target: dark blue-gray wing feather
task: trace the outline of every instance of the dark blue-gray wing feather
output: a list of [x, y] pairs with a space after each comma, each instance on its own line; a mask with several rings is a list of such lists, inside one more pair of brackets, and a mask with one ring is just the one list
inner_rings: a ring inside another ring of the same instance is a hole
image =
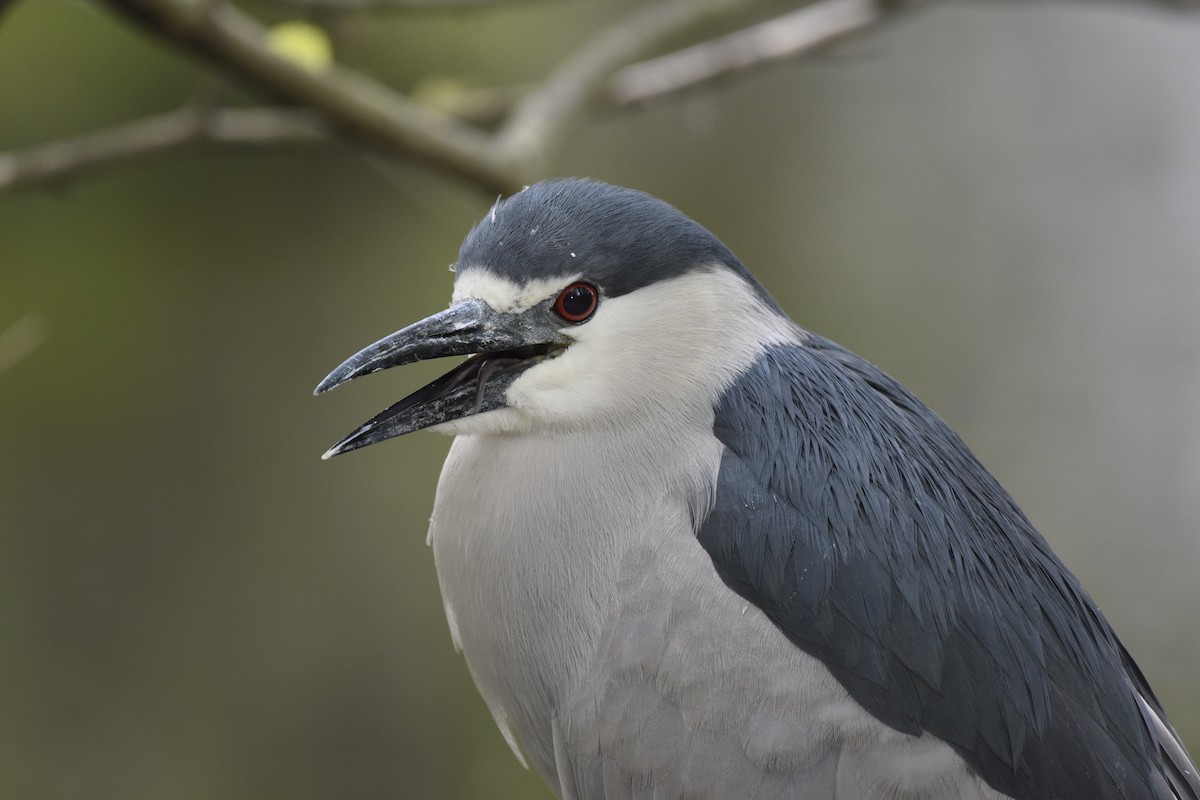
[[1195, 769], [1149, 688], [1096, 606], [1007, 494], [945, 423], [891, 378], [853, 354], [816, 336], [803, 345], [774, 345], [725, 393], [716, 412], [715, 434], [725, 445], [714, 510], [698, 524], [697, 536], [730, 588], [759, 606], [797, 646], [821, 660], [861, 705], [893, 728], [910, 733], [930, 732], [949, 743], [991, 787], [1020, 800], [1140, 800], [1144, 798], [1200, 798]]

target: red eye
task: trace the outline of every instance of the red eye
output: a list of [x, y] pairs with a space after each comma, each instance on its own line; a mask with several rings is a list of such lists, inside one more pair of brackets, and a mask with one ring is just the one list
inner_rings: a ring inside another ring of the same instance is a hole
[[587, 320], [594, 312], [598, 304], [598, 290], [592, 285], [580, 281], [567, 287], [559, 296], [554, 305], [554, 309], [558, 315], [568, 322], [581, 323]]

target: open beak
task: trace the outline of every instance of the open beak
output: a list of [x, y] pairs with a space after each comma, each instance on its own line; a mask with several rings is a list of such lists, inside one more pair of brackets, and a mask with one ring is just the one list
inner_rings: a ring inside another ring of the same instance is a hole
[[564, 349], [569, 342], [539, 305], [522, 314], [496, 312], [481, 301], [470, 299], [413, 324], [361, 350], [337, 367], [315, 388], [318, 395], [360, 376], [419, 361], [450, 356], [469, 355], [459, 366], [376, 415], [330, 448], [322, 457], [327, 458], [411, 432], [467, 416], [506, 407], [506, 390], [523, 371]]

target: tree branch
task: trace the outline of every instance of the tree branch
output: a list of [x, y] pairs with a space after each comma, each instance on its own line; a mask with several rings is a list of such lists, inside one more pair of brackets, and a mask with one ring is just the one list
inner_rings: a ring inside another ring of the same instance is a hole
[[275, 54], [268, 44], [264, 27], [226, 0], [106, 0], [110, 4], [156, 34], [171, 38], [260, 88], [324, 113], [335, 126], [391, 151], [420, 156], [492, 191], [508, 192], [520, 187], [521, 180], [484, 133], [415, 103], [361, 73], [336, 65], [317, 73]]
[[[413, 157], [467, 179], [488, 192], [509, 193], [539, 177], [567, 131], [595, 100], [617, 106], [650, 101], [758, 64], [792, 57], [922, 4], [925, 0], [816, 0], [803, 8], [664, 56], [651, 57], [672, 44], [736, 24], [758, 8], [778, 4], [781, 0], [666, 0], [641, 6], [593, 37], [531, 89], [519, 86], [442, 92], [436, 85], [407, 97], [358, 72], [336, 64], [322, 69], [309, 69], [273, 51], [265, 27], [227, 0], [102, 0], [159, 37], [172, 40], [264, 92], [300, 104], [300, 109], [208, 110], [190, 108], [19, 152], [0, 153], [0, 191], [58, 179], [105, 164], [114, 164], [198, 142], [236, 144], [327, 141], [346, 136], [373, 144], [386, 153]], [[289, 2], [364, 7], [380, 2], [402, 7], [473, 7], [503, 0], [283, 0]], [[1132, 0], [1161, 7], [1196, 8], [1200, 0]], [[483, 130], [507, 111], [509, 117], [494, 134]]]
[[820, 0], [814, 4], [750, 27], [664, 56], [622, 68], [611, 78], [609, 93], [614, 104], [621, 105], [646, 101], [709, 81], [721, 76], [764, 63], [795, 57], [847, 34], [869, 26], [880, 18], [881, 13], [874, 0]]
[[766, 5], [765, 0], [669, 0], [640, 8], [624, 19], [598, 34], [572, 57], [555, 69], [543, 84], [519, 101], [508, 121], [499, 132], [499, 144], [507, 159], [526, 173], [538, 173], [545, 161], [547, 152], [555, 149], [567, 127], [581, 115], [587, 104], [604, 93], [608, 79], [619, 68], [646, 56], [672, 40], [744, 15], [757, 6]]
[[331, 139], [331, 129], [317, 114], [301, 109], [226, 109], [204, 110], [190, 107], [125, 124], [11, 153], [0, 153], [0, 193], [32, 184], [55, 182], [101, 166], [111, 166], [197, 143], [252, 145], [325, 142]]
[[473, 181], [490, 191], [511, 192], [540, 173], [547, 151], [554, 148], [567, 125], [576, 119], [589, 101], [602, 94], [607, 78], [618, 68], [649, 53], [669, 40], [742, 13], [768, 0], [673, 0], [642, 7], [598, 36], [550, 74], [550, 78], [518, 103], [508, 123], [494, 136], [410, 100], [362, 74], [337, 65], [321, 71], [308, 70], [272, 52], [262, 25], [226, 0], [106, 0], [110, 4], [154, 32], [174, 40], [266, 90], [320, 111], [341, 129], [398, 152], [421, 157]]

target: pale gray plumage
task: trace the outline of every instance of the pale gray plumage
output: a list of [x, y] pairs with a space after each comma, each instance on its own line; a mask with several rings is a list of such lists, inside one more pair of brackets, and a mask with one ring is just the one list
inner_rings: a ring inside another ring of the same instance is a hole
[[946, 425], [896, 382], [856, 356], [792, 324], [738, 260], [706, 230], [653, 197], [593, 182], [573, 180], [540, 183], [498, 205], [470, 232], [459, 255], [452, 308], [375, 343], [332, 372], [318, 392], [374, 371], [441, 355], [477, 354], [359, 428], [328, 451], [330, 456], [428, 426], [456, 436], [442, 473], [429, 531], [451, 634], [505, 737], [560, 797], [581, 800], [658, 798], [874, 800], [1200, 800], [1196, 768], [1141, 674], [1095, 606], [1006, 494]]
[[[905, 797], [894, 790], [909, 760], [938, 767], [917, 796], [924, 798], [996, 798], [943, 743], [917, 740], [884, 727], [855, 705], [822, 665], [790, 644], [756, 607], [725, 589], [695, 538], [692, 520], [705, 503], [706, 487], [687, 474], [705, 468], [700, 464], [671, 464], [672, 447], [639, 462], [633, 442], [609, 433], [575, 438], [570, 445], [597, 456], [574, 467], [548, 455], [564, 443], [523, 437], [461, 437], [455, 441], [440, 483], [430, 534], [448, 611], [474, 678], [502, 728], [511, 731], [532, 764], [563, 797], [842, 798]], [[553, 486], [557, 494], [578, 499], [566, 512], [557, 502], [531, 503], [529, 486]], [[708, 442], [675, 440], [679, 450], [719, 455]], [[594, 509], [612, 506], [611, 496], [623, 498], [618, 513], [600, 516]], [[611, 467], [611, 474], [597, 474], [597, 464]], [[931, 793], [945, 781], [947, 792]]]

